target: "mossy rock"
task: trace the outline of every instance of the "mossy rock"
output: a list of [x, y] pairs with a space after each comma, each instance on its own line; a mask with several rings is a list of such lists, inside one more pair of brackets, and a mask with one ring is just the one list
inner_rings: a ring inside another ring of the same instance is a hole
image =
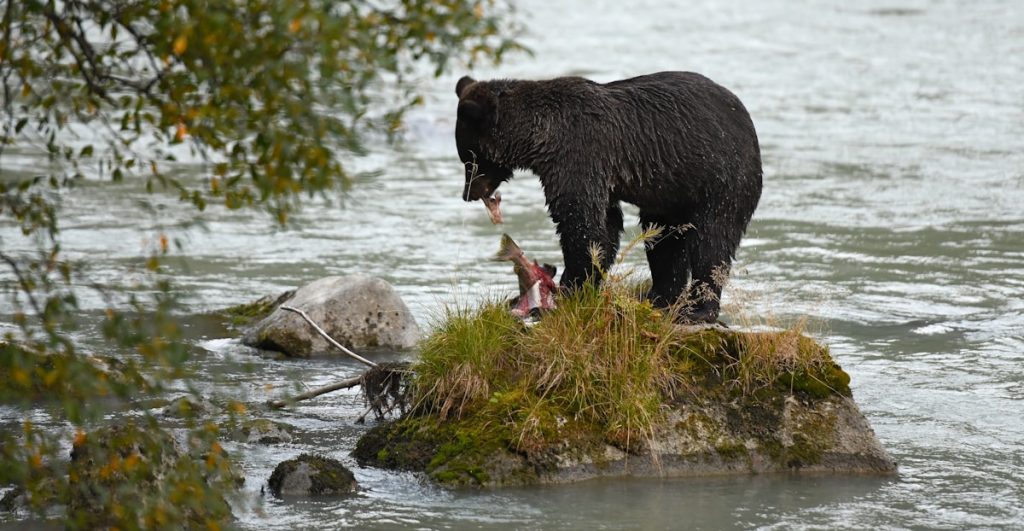
[[290, 290], [276, 296], [264, 296], [250, 303], [244, 303], [217, 311], [215, 314], [224, 318], [228, 324], [237, 328], [246, 327], [266, 317], [286, 300], [294, 294], [296, 290]]
[[[489, 307], [481, 312], [489, 321], [481, 326], [460, 315], [458, 325], [442, 328], [447, 336], [429, 339], [418, 368], [429, 367], [428, 377], [417, 371], [419, 389], [459, 385], [449, 374], [470, 375], [474, 392], [448, 395], [459, 397], [459, 408], [426, 404], [404, 418], [372, 428], [359, 440], [353, 454], [361, 465], [422, 472], [437, 484], [453, 487], [487, 487], [576, 481], [601, 476], [680, 476], [784, 471], [895, 474], [895, 466], [851, 398], [849, 376], [833, 361], [827, 348], [797, 332], [740, 332], [720, 327], [694, 327], [667, 339], [665, 329], [641, 329], [637, 342], [662, 342], [670, 347], [664, 361], [671, 365], [670, 385], [664, 386], [646, 437], [636, 437], [637, 431], [595, 422], [578, 401], [589, 390], [561, 391], [557, 388], [537, 388], [519, 368], [531, 359], [519, 349], [527, 341], [503, 336], [482, 345], [508, 345], [484, 356], [470, 347], [486, 334], [482, 328], [503, 322]], [[505, 324], [502, 334], [524, 336], [532, 330]], [[572, 372], [561, 359], [557, 370]], [[462, 365], [450, 361], [467, 355]], [[624, 317], [613, 313], [610, 322]]]
[[524, 485], [538, 483], [537, 466], [528, 460], [528, 456], [510, 450], [511, 440], [499, 431], [479, 431], [471, 428], [470, 423], [448, 423], [436, 424], [428, 419], [410, 417], [375, 427], [359, 440], [353, 454], [361, 465], [409, 471], [421, 471], [438, 484], [450, 487], [471, 487]]
[[267, 483], [274, 496], [316, 496], [345, 495], [355, 492], [358, 486], [355, 478], [351, 471], [338, 461], [326, 457], [308, 454], [303, 454], [296, 458], [278, 464]]
[[[602, 428], [561, 417], [529, 398], [517, 393], [496, 393], [481, 415], [455, 420], [442, 421], [430, 415], [412, 415], [371, 428], [357, 443], [353, 455], [361, 465], [423, 472], [433, 481], [446, 487], [484, 487], [529, 485], [543, 482], [545, 477], [557, 472], [559, 460], [583, 458], [597, 463], [603, 459], [605, 448]], [[522, 418], [526, 409], [530, 411], [530, 430], [517, 430], [500, 419]]]

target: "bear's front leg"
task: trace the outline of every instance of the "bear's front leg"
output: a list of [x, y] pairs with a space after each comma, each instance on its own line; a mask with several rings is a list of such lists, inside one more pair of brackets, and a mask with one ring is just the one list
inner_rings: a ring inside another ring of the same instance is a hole
[[609, 242], [609, 232], [606, 226], [608, 201], [590, 197], [583, 198], [570, 197], [549, 201], [549, 212], [557, 228], [564, 259], [564, 269], [560, 282], [562, 289], [571, 291], [580, 287], [590, 279], [597, 284], [601, 282], [600, 264], [608, 259], [604, 257], [595, 265], [592, 249], [598, 249], [602, 254], [612, 248]]

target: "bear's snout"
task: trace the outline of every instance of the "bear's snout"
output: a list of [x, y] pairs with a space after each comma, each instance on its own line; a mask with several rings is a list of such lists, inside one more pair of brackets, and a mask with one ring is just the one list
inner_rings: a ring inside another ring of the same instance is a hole
[[486, 178], [477, 178], [468, 180], [465, 185], [462, 196], [463, 200], [469, 202], [479, 200], [486, 197], [490, 197], [494, 191], [494, 187], [492, 187]]
[[470, 183], [466, 183], [462, 196], [463, 200], [467, 202], [478, 201], [489, 194], [480, 193], [480, 191], [475, 189], [479, 187], [473, 187]]

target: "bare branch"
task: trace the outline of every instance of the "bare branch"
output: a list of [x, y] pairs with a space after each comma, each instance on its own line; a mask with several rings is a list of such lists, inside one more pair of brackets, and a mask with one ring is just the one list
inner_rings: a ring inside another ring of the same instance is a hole
[[371, 367], [377, 367], [377, 364], [353, 352], [339, 343], [330, 336], [319, 326], [303, 311], [293, 307], [281, 305], [280, 309], [292, 312], [297, 313], [323, 337], [331, 344], [349, 356]]
[[330, 385], [317, 388], [288, 399], [278, 400], [271, 400], [267, 402], [268, 406], [275, 409], [279, 409], [299, 401], [312, 398], [338, 390], [350, 388], [360, 384], [364, 377], [360, 375]]

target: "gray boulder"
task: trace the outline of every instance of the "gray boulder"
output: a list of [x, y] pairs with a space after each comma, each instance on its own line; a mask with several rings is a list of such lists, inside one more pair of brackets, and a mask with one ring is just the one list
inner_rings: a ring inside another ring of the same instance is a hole
[[297, 290], [287, 299], [278, 302], [278, 306], [266, 317], [258, 322], [243, 335], [242, 342], [248, 346], [281, 352], [291, 357], [307, 357], [314, 354], [331, 354], [344, 355], [330, 345], [298, 314], [280, 309], [281, 304], [302, 310], [334, 339], [349, 348], [378, 347], [401, 349], [414, 347], [420, 337], [420, 330], [410, 311], [391, 285], [382, 279], [361, 275], [324, 277]]
[[337, 495], [349, 494], [355, 491], [358, 485], [352, 472], [337, 460], [308, 454], [303, 454], [296, 458], [282, 462], [274, 470], [268, 482], [271, 492], [276, 496], [306, 496]]

